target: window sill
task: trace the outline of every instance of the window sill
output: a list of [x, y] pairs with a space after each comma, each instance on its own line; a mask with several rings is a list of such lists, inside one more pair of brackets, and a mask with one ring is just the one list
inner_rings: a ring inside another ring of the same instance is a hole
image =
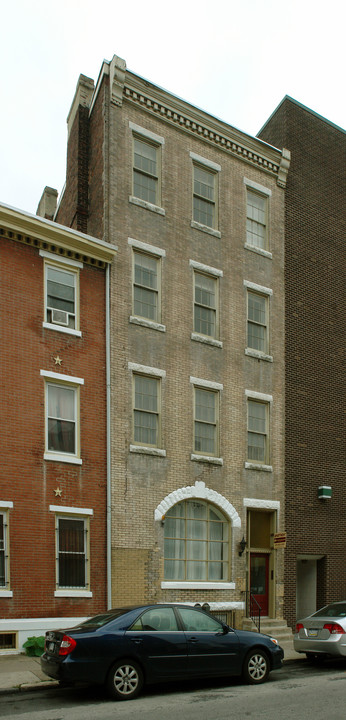
[[54, 593], [54, 597], [82, 597], [89, 598], [93, 597], [93, 593], [90, 591], [88, 591], [80, 589], [72, 590], [68, 589], [64, 590], [60, 589], [62, 590], [56, 590]]
[[255, 470], [259, 471], [268, 472], [273, 472], [273, 468], [271, 465], [267, 465], [258, 463], [255, 463], [245, 462], [245, 469]]
[[215, 464], [221, 466], [223, 465], [223, 458], [218, 457], [210, 456], [195, 454], [191, 454], [191, 455], [190, 459], [193, 461], [211, 464]]
[[162, 332], [166, 332], [166, 326], [162, 324], [142, 318], [135, 316], [130, 316], [129, 321], [134, 324]]
[[165, 210], [159, 206], [156, 205], [133, 196], [129, 196], [129, 202], [135, 205], [143, 208], [160, 215], [165, 216]]
[[231, 590], [235, 589], [235, 582], [209, 582], [186, 581], [182, 582], [176, 581], [161, 581], [161, 589], [205, 589], [203, 590], [214, 589], [219, 590], [224, 589]]
[[130, 447], [130, 452], [133, 453], [143, 454], [148, 455], [160, 457], [166, 457], [166, 450], [162, 449], [149, 447], [145, 446], [139, 446], [131, 444]]
[[0, 588], [0, 598], [12, 598], [13, 596], [13, 591], [8, 590]]
[[43, 322], [42, 325], [45, 329], [48, 329], [60, 332], [78, 337], [82, 337], [82, 332], [71, 328], [66, 328], [66, 327], [54, 324], [53, 323]]
[[272, 253], [268, 251], [258, 247], [250, 245], [247, 243], [245, 243], [244, 248], [248, 250], [252, 251], [267, 258], [272, 259]]
[[195, 229], [199, 230], [213, 236], [217, 238], [221, 238], [221, 232], [208, 226], [206, 226], [193, 220], [191, 222], [191, 227]]
[[191, 332], [191, 340], [205, 344], [215, 347], [221, 348], [223, 347], [223, 343], [222, 342], [204, 335], [200, 335], [197, 333], [193, 332], [192, 334]]
[[80, 465], [82, 464], [82, 459], [67, 455], [55, 453], [51, 453], [45, 452], [44, 455], [44, 460], [50, 461], [61, 462]]
[[263, 360], [269, 362], [273, 362], [273, 358], [272, 356], [265, 353], [264, 352], [249, 348], [245, 348], [245, 355], [261, 360]]

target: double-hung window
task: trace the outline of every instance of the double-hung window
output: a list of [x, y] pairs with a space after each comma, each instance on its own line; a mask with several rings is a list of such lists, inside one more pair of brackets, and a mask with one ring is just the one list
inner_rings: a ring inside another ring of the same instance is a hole
[[44, 458], [48, 460], [57, 460], [81, 464], [80, 453], [79, 424], [79, 388], [85, 381], [81, 378], [76, 378], [42, 370], [40, 374], [46, 378], [45, 389], [45, 453]]
[[161, 152], [164, 142], [164, 138], [146, 129], [136, 125], [130, 121], [129, 125], [132, 132], [133, 154], [132, 185], [132, 194], [129, 199], [135, 203], [164, 214], [164, 211], [160, 208], [161, 204]]
[[247, 299], [248, 297], [247, 343], [248, 347], [264, 353], [268, 353], [268, 296], [258, 294], [248, 290]]
[[162, 369], [145, 366], [135, 363], [129, 362], [128, 367], [132, 372], [132, 425], [133, 429], [132, 434], [132, 443], [129, 451], [165, 456], [167, 452], [161, 448], [161, 388], [162, 378], [165, 378], [166, 372]]
[[269, 403], [248, 398], [248, 461], [251, 463], [268, 464], [269, 460]]
[[6, 588], [7, 582], [7, 547], [6, 549], [7, 541], [6, 532], [7, 528], [6, 517], [7, 519], [7, 514], [3, 512], [0, 512], [0, 588]]
[[13, 502], [8, 502], [0, 501], [0, 597], [8, 597], [12, 596], [12, 592], [9, 589], [10, 585], [9, 570], [9, 509], [13, 507]]
[[195, 411], [194, 434], [194, 448], [195, 452], [202, 453], [208, 455], [217, 455], [218, 439], [218, 393], [205, 389], [195, 387]]
[[80, 335], [79, 326], [79, 270], [83, 267], [83, 263], [62, 257], [57, 259], [53, 253], [40, 250], [40, 255], [45, 258], [44, 267], [44, 295], [45, 299], [44, 320], [44, 327], [76, 335]]
[[202, 229], [209, 229], [215, 234], [220, 234], [217, 232], [218, 226], [218, 176], [221, 169], [220, 165], [192, 153], [189, 153], [193, 163], [193, 209], [192, 214], [193, 222], [193, 226]]
[[134, 137], [134, 157], [133, 180], [133, 195], [147, 202], [157, 205], [158, 201], [159, 180], [158, 173], [158, 146], [154, 144], [145, 141], [137, 137]]
[[244, 279], [244, 285], [247, 291], [247, 346], [245, 352], [248, 355], [267, 360], [272, 361], [272, 357], [269, 353], [269, 306], [270, 298], [273, 293], [270, 288], [264, 287], [248, 281]]
[[135, 316], [141, 317], [156, 323], [160, 321], [160, 297], [159, 293], [160, 287], [160, 279], [159, 275], [160, 269], [160, 261], [158, 257], [142, 253], [135, 250], [133, 254], [134, 272], [133, 299], [133, 312]]
[[271, 190], [253, 181], [244, 178], [244, 183], [246, 187], [246, 246], [251, 249], [255, 249], [266, 254], [269, 249], [268, 214], [268, 206], [269, 198], [271, 194]]
[[166, 512], [164, 526], [164, 576], [167, 581], [203, 581], [220, 582], [228, 580], [229, 566], [229, 528], [227, 519], [220, 510], [210, 503], [197, 499], [180, 501]]
[[140, 445], [158, 447], [160, 435], [160, 379], [143, 375], [134, 374], [134, 442]]
[[201, 334], [215, 338], [217, 330], [216, 322], [217, 302], [217, 282], [216, 278], [195, 272], [194, 275], [194, 331]]
[[190, 376], [190, 382], [193, 386], [194, 400], [194, 421], [193, 444], [193, 454], [190, 459], [196, 460], [204, 458], [220, 463], [223, 461], [218, 457], [219, 453], [219, 408], [220, 392], [223, 388], [222, 384], [196, 378]]

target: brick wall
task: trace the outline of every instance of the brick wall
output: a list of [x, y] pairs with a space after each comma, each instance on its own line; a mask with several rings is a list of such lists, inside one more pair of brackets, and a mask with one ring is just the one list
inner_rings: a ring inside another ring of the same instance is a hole
[[[1, 238], [1, 269], [0, 300], [2, 316], [1, 356], [2, 370], [2, 390], [0, 396], [0, 413], [2, 418], [0, 500], [14, 503], [9, 513], [10, 535], [10, 586], [13, 598], [0, 597], [0, 616], [9, 618], [71, 616], [85, 616], [106, 607], [106, 486], [105, 347], [105, 284], [104, 271], [85, 264], [80, 271], [80, 311], [82, 338], [76, 337], [41, 327], [44, 318], [43, 259], [36, 248], [13, 240]], [[44, 380], [40, 375], [40, 369], [85, 378], [80, 394], [81, 466], [44, 460]], [[55, 514], [49, 511], [49, 505], [92, 508], [94, 513], [90, 520], [90, 567], [92, 598], [55, 598]], [[59, 486], [63, 495], [57, 498], [54, 491]], [[55, 356], [62, 358], [61, 366], [55, 364]]]
[[[272, 144], [288, 147], [292, 154], [286, 193], [285, 263], [286, 309], [286, 521], [288, 536], [285, 577], [285, 614], [292, 626], [296, 618], [296, 556], [304, 553], [325, 557], [318, 571], [317, 606], [332, 600], [342, 599], [346, 594], [346, 566], [345, 436], [344, 396], [345, 392], [345, 305], [345, 132], [287, 97], [259, 135]], [[319, 485], [332, 486], [332, 501], [320, 501], [317, 496]]]

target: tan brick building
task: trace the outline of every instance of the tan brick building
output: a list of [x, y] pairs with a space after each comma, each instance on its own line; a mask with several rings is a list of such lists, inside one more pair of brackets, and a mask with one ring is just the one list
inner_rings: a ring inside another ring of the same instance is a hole
[[242, 133], [127, 70], [125, 62], [115, 55], [111, 62], [104, 62], [95, 88], [91, 79], [81, 75], [68, 120], [69, 131], [66, 187], [56, 215], [57, 221], [87, 232], [117, 246], [118, 252], [111, 279], [111, 426], [112, 529], [111, 544], [112, 588], [107, 601], [113, 606], [140, 601], [209, 602], [212, 609], [227, 613], [239, 624], [250, 587], [267, 617], [283, 618], [284, 549], [274, 549], [274, 533], [284, 531], [284, 194], [290, 154]]

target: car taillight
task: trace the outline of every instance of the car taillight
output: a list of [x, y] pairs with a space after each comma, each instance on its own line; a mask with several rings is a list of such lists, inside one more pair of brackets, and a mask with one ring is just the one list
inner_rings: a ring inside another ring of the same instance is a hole
[[342, 627], [342, 626], [337, 623], [325, 623], [323, 627], [323, 629], [327, 629], [330, 633], [331, 634], [345, 634], [345, 630]]
[[59, 651], [59, 655], [61, 655], [65, 656], [69, 654], [73, 651], [76, 646], [76, 641], [72, 638], [68, 636], [64, 635], [61, 642]]
[[296, 625], [295, 632], [298, 633], [299, 633], [300, 630], [304, 628], [304, 625], [301, 623], [297, 623]]

